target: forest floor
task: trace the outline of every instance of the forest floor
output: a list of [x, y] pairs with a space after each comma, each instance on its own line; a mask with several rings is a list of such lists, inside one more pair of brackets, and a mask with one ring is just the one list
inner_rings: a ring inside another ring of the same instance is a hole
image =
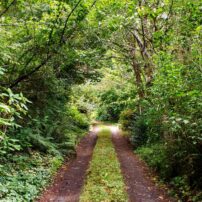
[[[158, 187], [153, 180], [154, 175], [150, 171], [146, 165], [134, 154], [133, 149], [126, 137], [122, 136], [120, 131], [117, 126], [112, 126], [108, 125], [102, 126], [98, 125], [93, 127], [92, 131], [85, 137], [81, 141], [77, 148], [77, 157], [71, 161], [64, 164], [55, 177], [54, 181], [44, 192], [38, 201], [39, 202], [75, 202], [79, 201], [86, 202], [96, 202], [94, 201], [107, 202], [114, 201], [118, 202], [122, 201], [139, 202], [169, 202], [174, 201], [166, 195], [166, 189]], [[107, 128], [109, 132], [104, 133], [104, 135], [98, 135]], [[93, 193], [98, 196], [97, 198], [92, 198]], [[120, 191], [120, 199], [117, 198]], [[99, 179], [101, 175], [104, 179]], [[103, 195], [104, 199], [99, 197]], [[94, 151], [95, 144], [96, 146]]]

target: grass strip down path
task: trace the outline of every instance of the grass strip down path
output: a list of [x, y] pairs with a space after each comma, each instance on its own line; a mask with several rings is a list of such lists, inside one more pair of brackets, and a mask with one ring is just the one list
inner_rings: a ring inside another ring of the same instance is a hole
[[107, 126], [100, 127], [100, 131], [98, 133], [98, 140], [94, 150], [93, 156], [88, 173], [86, 182], [84, 186], [82, 194], [80, 198], [80, 202], [109, 202], [111, 201], [124, 202], [128, 201], [127, 192], [126, 194], [124, 181], [122, 176], [119, 163], [114, 149], [111, 140], [111, 134], [110, 130]]

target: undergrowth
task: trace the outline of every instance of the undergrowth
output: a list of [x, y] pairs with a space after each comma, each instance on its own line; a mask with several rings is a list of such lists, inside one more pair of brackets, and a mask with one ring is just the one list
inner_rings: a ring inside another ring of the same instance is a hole
[[61, 165], [64, 159], [60, 156], [53, 156], [49, 154], [45, 154], [37, 152], [32, 152], [29, 154], [24, 154], [20, 153], [10, 157], [10, 161], [0, 165], [0, 202], [22, 202], [27, 201], [25, 202], [33, 201], [40, 193], [45, 186], [50, 182], [52, 175], [54, 175], [57, 170]]
[[173, 164], [173, 163], [168, 157], [170, 153], [168, 154], [169, 150], [166, 150], [165, 144], [161, 143], [157, 143], [155, 144], [145, 145], [135, 150], [135, 151], [148, 165], [150, 167], [155, 171], [158, 173], [159, 177], [158, 181], [160, 182], [166, 183], [169, 187], [169, 194], [174, 197], [178, 199], [178, 202], [185, 202], [189, 201], [196, 202], [201, 202], [202, 200], [202, 192], [199, 191], [190, 186], [189, 183], [188, 177], [186, 174], [178, 176], [174, 175], [179, 168], [171, 164]]

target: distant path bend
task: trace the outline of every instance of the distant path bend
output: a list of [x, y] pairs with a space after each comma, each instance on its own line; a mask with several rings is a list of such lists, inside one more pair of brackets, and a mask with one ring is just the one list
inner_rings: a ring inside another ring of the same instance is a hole
[[120, 130], [117, 128], [119, 127], [111, 126], [112, 136], [112, 142], [114, 143], [115, 149], [117, 153], [117, 156], [120, 162], [122, 173], [123, 174], [126, 186], [126, 189], [128, 193], [130, 202], [173, 202], [173, 200], [168, 197], [165, 193], [165, 190], [162, 190], [159, 188], [152, 182], [151, 177], [149, 177], [149, 173], [148, 169], [139, 159], [134, 153], [132, 148], [128, 140], [123, 136], [122, 137]]

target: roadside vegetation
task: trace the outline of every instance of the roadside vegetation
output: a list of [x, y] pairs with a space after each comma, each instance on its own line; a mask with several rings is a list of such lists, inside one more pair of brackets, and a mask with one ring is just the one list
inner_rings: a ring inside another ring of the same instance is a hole
[[123, 202], [127, 201], [127, 194], [125, 188], [125, 186], [121, 172], [119, 163], [114, 149], [111, 140], [111, 133], [109, 129], [105, 126], [106, 127], [100, 127], [100, 131], [98, 133], [98, 138], [97, 143], [95, 147], [92, 160], [90, 164], [90, 168], [88, 169], [86, 182], [83, 189], [83, 193], [81, 195], [80, 202], [99, 201], [104, 201], [108, 202], [113, 201], [118, 201]]
[[18, 202], [27, 201], [31, 201], [37, 196], [38, 196], [43, 189], [45, 185], [50, 182], [50, 180], [60, 166], [63, 161], [62, 157], [54, 157], [49, 154], [42, 155], [41, 153], [37, 152], [33, 152], [29, 154], [22, 154], [14, 155], [10, 161], [0, 167], [1, 175], [0, 190], [0, 197], [2, 202], [9, 202], [13, 201]]

